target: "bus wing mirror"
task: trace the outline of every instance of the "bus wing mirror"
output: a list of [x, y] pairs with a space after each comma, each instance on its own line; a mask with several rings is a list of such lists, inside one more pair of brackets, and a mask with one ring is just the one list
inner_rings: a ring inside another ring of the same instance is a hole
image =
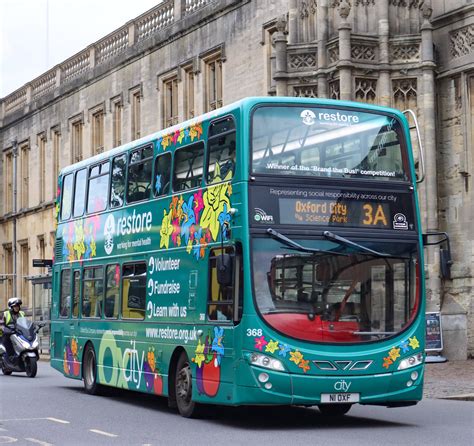
[[424, 181], [425, 175], [424, 152], [423, 148], [420, 134], [419, 127], [415, 113], [409, 109], [402, 111], [402, 114], [411, 116], [415, 125], [410, 126], [410, 130], [415, 129], [416, 131], [417, 138], [419, 150], [419, 173], [416, 180], [417, 183], [421, 183]]
[[217, 257], [217, 279], [218, 283], [222, 286], [228, 286], [232, 285], [233, 273], [233, 265], [232, 256], [228, 254], [224, 253]]
[[[445, 243], [445, 247], [440, 247], [440, 265], [441, 275], [443, 279], [451, 279], [451, 266], [453, 263], [451, 253], [449, 235], [445, 232], [429, 232], [423, 234], [423, 245], [426, 246], [438, 245], [444, 243]], [[429, 239], [436, 238], [433, 240]]]

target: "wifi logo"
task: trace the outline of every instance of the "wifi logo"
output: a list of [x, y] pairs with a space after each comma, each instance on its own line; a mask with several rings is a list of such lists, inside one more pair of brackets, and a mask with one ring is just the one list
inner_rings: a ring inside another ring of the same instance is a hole
[[254, 210], [255, 212], [254, 219], [256, 222], [269, 223], [273, 223], [274, 221], [273, 217], [272, 215], [268, 215], [265, 211], [260, 208], [255, 208]]

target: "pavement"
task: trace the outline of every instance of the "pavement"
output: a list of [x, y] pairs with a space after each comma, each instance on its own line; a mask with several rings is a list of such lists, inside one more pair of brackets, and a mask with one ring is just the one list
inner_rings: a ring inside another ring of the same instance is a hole
[[[462, 361], [448, 361], [441, 363], [426, 363], [425, 368], [424, 391], [424, 398], [429, 398], [448, 399], [464, 401], [474, 401], [474, 359]], [[41, 354], [41, 360], [49, 362], [49, 355]]]
[[424, 398], [433, 398], [448, 399], [468, 401], [474, 401], [474, 359], [463, 361], [449, 361], [442, 363], [428, 363], [425, 365]]

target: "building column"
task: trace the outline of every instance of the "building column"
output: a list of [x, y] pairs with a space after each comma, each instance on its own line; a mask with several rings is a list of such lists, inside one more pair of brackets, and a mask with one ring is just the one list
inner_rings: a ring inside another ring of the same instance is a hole
[[327, 75], [326, 71], [327, 67], [327, 51], [328, 29], [328, 0], [320, 0], [317, 5], [317, 32], [318, 50], [317, 55], [318, 61], [317, 65], [318, 73], [317, 77], [318, 81], [318, 97], [324, 98], [328, 98], [329, 92], [328, 94]]
[[[423, 22], [421, 29], [422, 90], [423, 124], [422, 128], [425, 159], [426, 220], [427, 224], [425, 231], [438, 231], [438, 202], [436, 152], [436, 120], [435, 75], [434, 71], [436, 67], [434, 62], [433, 45], [433, 28], [429, 20], [432, 13], [432, 9], [429, 3], [425, 3], [422, 9]], [[427, 255], [426, 259], [428, 271], [427, 292], [427, 302], [428, 310], [439, 310], [440, 302], [441, 282], [439, 276], [439, 247], [433, 246], [427, 248]]]
[[284, 17], [280, 17], [276, 24], [277, 31], [274, 33], [273, 42], [275, 49], [275, 68], [274, 79], [276, 83], [276, 96], [285, 96], [288, 94], [287, 81], [287, 39], [285, 34], [287, 21]]
[[337, 65], [339, 70], [340, 88], [340, 99], [345, 100], [352, 100], [352, 79], [351, 44], [351, 26], [347, 19], [349, 15], [351, 8], [350, 4], [346, 0], [342, 0], [339, 9], [339, 14], [342, 19], [339, 26], [339, 61]]
[[297, 0], [290, 0], [289, 4], [288, 23], [288, 43], [293, 44], [297, 43], [298, 39], [298, 11]]
[[390, 32], [389, 27], [389, 0], [379, 0], [377, 4], [379, 20], [378, 24], [379, 44], [379, 65], [378, 98], [379, 104], [383, 106], [390, 106], [392, 96], [390, 82], [389, 59], [389, 36]]

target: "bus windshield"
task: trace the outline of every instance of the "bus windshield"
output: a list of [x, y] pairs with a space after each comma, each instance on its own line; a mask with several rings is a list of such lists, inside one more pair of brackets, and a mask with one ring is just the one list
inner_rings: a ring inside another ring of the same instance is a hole
[[291, 247], [272, 238], [253, 238], [253, 267], [255, 300], [259, 311], [267, 323], [279, 331], [294, 338], [310, 341], [349, 343], [373, 341], [393, 336], [404, 330], [415, 317], [419, 304], [419, 270], [416, 243], [358, 242], [362, 249], [327, 240], [294, 240], [307, 251]]
[[327, 108], [304, 106], [286, 106], [274, 107], [264, 106], [256, 109], [253, 114], [252, 123], [252, 164], [254, 173], [292, 176], [346, 178], [364, 178], [391, 181], [407, 181], [409, 177], [401, 126], [397, 120], [389, 116], [346, 109]]

